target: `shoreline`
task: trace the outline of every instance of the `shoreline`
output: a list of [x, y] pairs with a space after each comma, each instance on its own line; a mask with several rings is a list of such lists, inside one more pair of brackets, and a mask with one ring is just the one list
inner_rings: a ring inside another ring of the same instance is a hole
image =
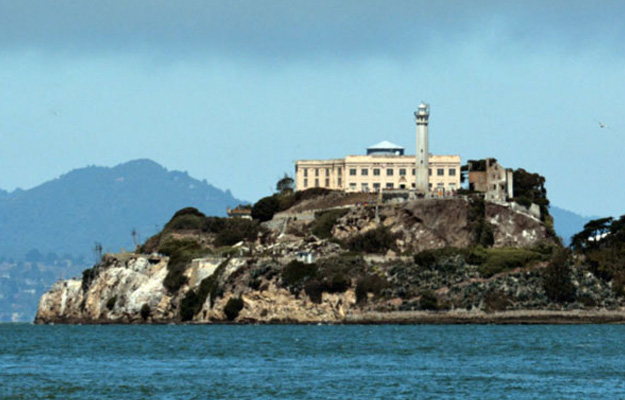
[[70, 319], [47, 322], [34, 320], [34, 325], [316, 325], [320, 324], [325, 325], [570, 325], [593, 324], [625, 324], [625, 310], [573, 310], [569, 311], [555, 310], [514, 310], [489, 313], [479, 311], [475, 312], [469, 311], [404, 311], [382, 312], [356, 312], [348, 313], [343, 320], [335, 321], [310, 320], [306, 321], [290, 320], [264, 320], [247, 319], [239, 321], [197, 321], [183, 322], [167, 320], [129, 321], [95, 320]]

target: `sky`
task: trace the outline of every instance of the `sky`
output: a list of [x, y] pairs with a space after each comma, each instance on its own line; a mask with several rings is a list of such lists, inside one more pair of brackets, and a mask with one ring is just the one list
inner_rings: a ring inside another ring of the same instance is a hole
[[367, 147], [385, 139], [406, 147], [408, 153], [414, 153], [415, 139], [414, 111], [422, 100], [430, 104], [430, 151], [435, 154], [459, 154], [463, 160], [496, 157], [504, 167], [521, 168], [544, 175], [551, 204], [588, 216], [625, 215], [625, 23], [625, 2], [619, 0], [431, 1], [325, 1], [94, 0], [87, 2], [71, 0], [0, 0], [0, 190], [28, 189], [77, 168], [93, 165], [112, 166], [134, 159], [149, 158], [170, 169], [185, 171], [249, 202], [272, 193], [278, 179], [293, 172], [295, 159], [324, 159], [364, 153]]

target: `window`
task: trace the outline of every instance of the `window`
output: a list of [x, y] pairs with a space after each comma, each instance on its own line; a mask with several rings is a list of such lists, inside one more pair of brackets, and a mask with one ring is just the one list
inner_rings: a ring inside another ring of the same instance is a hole
[[369, 183], [362, 183], [361, 185], [361, 189], [363, 192], [367, 192], [369, 191], [368, 184]]
[[364, 168], [362, 169], [361, 170], [361, 175], [364, 176], [368, 176], [368, 169]]
[[451, 176], [456, 176], [456, 169], [454, 168], [450, 168], [448, 173], [450, 177]]
[[342, 168], [340, 167], [338, 167], [338, 174], [341, 175], [342, 173]]
[[412, 175], [415, 176], [416, 175], [416, 171], [413, 167], [412, 171]]
[[339, 177], [338, 180], [338, 187], [342, 187], [342, 178]]
[[351, 169], [350, 170], [350, 176], [356, 176], [357, 174], [357, 169], [353, 168]]
[[303, 171], [304, 177], [307, 177], [308, 175], [308, 169], [306, 168], [305, 167]]
[[315, 178], [315, 187], [319, 187], [319, 179], [317, 178]]
[[379, 191], [381, 186], [380, 183], [373, 183], [373, 188], [375, 191]]
[[325, 171], [325, 176], [328, 177], [330, 173], [330, 172], [329, 168], [326, 168]]
[[315, 176], [319, 176], [319, 169], [317, 168], [315, 168]]
[[428, 168], [428, 172], [429, 176], [432, 176], [432, 169], [430, 168], [429, 170]]
[[350, 189], [355, 190], [356, 190], [357, 185], [355, 184], [357, 183], [350, 183], [349, 186]]
[[392, 168], [388, 168], [386, 171], [387, 176], [393, 176], [393, 170]]
[[308, 187], [308, 180], [306, 177], [303, 182], [303, 185], [305, 188]]
[[330, 182], [329, 178], [326, 178], [325, 181], [325, 186], [328, 187], [330, 186]]
[[376, 176], [380, 176], [380, 169], [376, 168], [377, 169], [373, 169], [373, 175]]
[[428, 186], [431, 191], [432, 188], [432, 183], [429, 183]]
[[394, 188], [394, 184], [392, 183], [386, 183], [386, 188], [388, 189], [392, 189]]
[[437, 171], [437, 176], [444, 176], [444, 169], [442, 168], [438, 168]]
[[402, 168], [400, 169], [399, 170], [399, 175], [401, 176], [405, 176], [406, 174], [406, 169]]

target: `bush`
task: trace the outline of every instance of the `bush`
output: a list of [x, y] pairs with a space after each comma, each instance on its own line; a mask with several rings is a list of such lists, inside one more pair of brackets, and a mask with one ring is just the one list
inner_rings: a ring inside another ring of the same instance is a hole
[[296, 289], [300, 289], [307, 280], [315, 278], [317, 274], [317, 268], [315, 264], [306, 264], [299, 261], [293, 260], [283, 268], [281, 276], [282, 284], [285, 287]]
[[318, 213], [316, 216], [315, 221], [312, 223], [311, 230], [314, 235], [320, 238], [327, 239], [332, 237], [332, 229], [336, 223], [338, 219], [344, 216], [348, 211], [348, 209], [336, 209], [334, 210], [330, 210]]
[[324, 188], [318, 187], [314, 187], [316, 188], [312, 188], [302, 191], [298, 191], [294, 194], [295, 198], [295, 202], [299, 202], [304, 200], [313, 199], [318, 197], [325, 196], [333, 192], [332, 190]]
[[232, 321], [237, 318], [240, 312], [243, 308], [244, 304], [243, 300], [239, 297], [237, 298], [231, 297], [224, 308], [224, 312], [228, 320]]
[[439, 308], [437, 295], [431, 290], [425, 290], [421, 295], [419, 302], [419, 305], [422, 310], [438, 310]]
[[170, 239], [161, 246], [160, 252], [170, 257], [167, 267], [168, 272], [163, 282], [164, 285], [170, 293], [174, 293], [180, 289], [183, 285], [187, 283], [187, 279], [183, 274], [191, 260], [201, 256], [203, 252], [201, 245], [196, 241], [189, 239], [184, 239], [180, 240]]
[[257, 237], [260, 230], [260, 227], [257, 221], [253, 221], [248, 219], [234, 218], [226, 220], [226, 221], [222, 229], [218, 232], [214, 242], [216, 246], [230, 246], [245, 240], [254, 241]]
[[552, 301], [560, 303], [570, 302], [574, 301], [576, 289], [571, 280], [571, 271], [569, 266], [570, 258], [570, 253], [568, 249], [560, 249], [554, 253], [549, 265], [543, 270], [544, 288], [548, 298]]
[[384, 253], [394, 248], [395, 246], [395, 238], [386, 227], [381, 226], [373, 230], [368, 231], [363, 234], [356, 236], [349, 241], [348, 244], [349, 249], [353, 251], [369, 253]]
[[202, 280], [196, 292], [192, 290], [189, 290], [181, 302], [181, 311], [180, 313], [182, 321], [189, 321], [200, 311], [207, 298], [210, 296], [210, 306], [212, 307], [217, 297], [222, 295], [224, 291], [218, 286], [219, 278], [230, 260], [226, 260], [220, 264], [211, 275]]
[[262, 198], [257, 202], [256, 202], [252, 208], [252, 218], [261, 222], [268, 221], [272, 219], [274, 214], [280, 210], [280, 206], [278, 198], [275, 194], [274, 196], [270, 196]]
[[177, 211], [167, 224], [165, 226], [164, 230], [202, 230], [206, 216], [195, 208], [191, 207], [187, 207]]
[[140, 310], [140, 315], [143, 320], [143, 321], [147, 321], [148, 317], [150, 316], [151, 310], [148, 304], [146, 303], [144, 303]]
[[356, 298], [358, 303], [366, 302], [368, 298], [368, 293], [372, 293], [376, 296], [380, 295], [383, 289], [384, 289], [388, 286], [388, 282], [380, 277], [376, 275], [367, 275], [362, 277], [357, 280], [355, 294], [356, 292]]
[[508, 271], [517, 268], [525, 267], [532, 262], [544, 259], [544, 256], [532, 250], [520, 248], [500, 248], [496, 249], [490, 249], [486, 250], [487, 256], [485, 262], [477, 268], [481, 275], [488, 278], [498, 273]]

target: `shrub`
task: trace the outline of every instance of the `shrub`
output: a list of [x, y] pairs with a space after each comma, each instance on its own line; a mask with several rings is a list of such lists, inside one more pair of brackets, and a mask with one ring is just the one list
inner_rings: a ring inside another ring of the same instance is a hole
[[317, 273], [317, 268], [315, 264], [306, 264], [296, 260], [292, 261], [283, 268], [281, 276], [282, 284], [284, 287], [297, 288], [301, 289], [301, 287], [305, 281], [316, 277]]
[[498, 273], [508, 271], [517, 268], [525, 267], [530, 263], [545, 258], [541, 254], [531, 250], [522, 248], [501, 248], [486, 250], [487, 254], [485, 262], [477, 268], [482, 276], [486, 277], [490, 277]]
[[386, 227], [381, 226], [377, 228], [356, 236], [347, 243], [350, 250], [355, 251], [369, 253], [383, 253], [394, 248], [395, 246], [395, 238]]
[[148, 304], [146, 303], [144, 303], [140, 310], [140, 315], [144, 322], [145, 321], [146, 321], [150, 315], [151, 311], [151, 310]]
[[228, 320], [232, 321], [237, 318], [240, 312], [243, 308], [244, 304], [243, 300], [239, 296], [238, 298], [232, 297], [228, 301], [224, 308], [224, 312]]
[[576, 289], [571, 280], [571, 271], [569, 265], [570, 257], [570, 253], [568, 249], [559, 249], [554, 254], [549, 264], [543, 271], [544, 284], [544, 288], [548, 298], [552, 301], [561, 303], [574, 301]]
[[280, 206], [279, 201], [276, 195], [261, 198], [258, 202], [256, 202], [252, 208], [252, 218], [260, 221], [261, 222], [268, 221], [272, 219], [274, 214], [280, 210]]
[[199, 230], [203, 228], [206, 216], [195, 208], [191, 207], [187, 207], [177, 211], [167, 224], [165, 226], [165, 230]]
[[117, 300], [117, 296], [113, 296], [111, 297], [110, 297], [106, 304], [106, 308], [109, 310], [112, 310], [114, 307]]
[[226, 260], [220, 264], [211, 275], [203, 279], [198, 287], [197, 291], [189, 290], [185, 295], [181, 302], [181, 311], [180, 313], [182, 321], [189, 321], [200, 311], [207, 298], [210, 296], [210, 306], [212, 307], [217, 297], [222, 295], [224, 291], [218, 286], [219, 278], [230, 260]]
[[422, 310], [438, 310], [439, 307], [438, 302], [438, 298], [436, 294], [431, 290], [425, 290], [421, 295], [419, 302], [419, 305]]
[[187, 283], [187, 278], [183, 275], [187, 266], [193, 258], [200, 257], [203, 253], [201, 245], [195, 241], [190, 239], [177, 240], [172, 239], [165, 242], [160, 248], [160, 252], [169, 256], [169, 261], [167, 266], [168, 272], [163, 282], [164, 285], [170, 293], [174, 293]]
[[257, 221], [253, 221], [248, 219], [236, 218], [232, 218], [225, 221], [216, 236], [214, 242], [216, 246], [230, 246], [235, 244], [244, 240], [252, 241], [256, 239], [260, 230], [260, 227]]
[[336, 223], [336, 221], [347, 213], [349, 209], [337, 209], [321, 212], [316, 215], [315, 221], [312, 223], [311, 230], [314, 235], [320, 238], [327, 239], [332, 237], [332, 229]]
[[368, 298], [368, 293], [372, 293], [376, 296], [380, 295], [383, 289], [384, 289], [388, 286], [388, 282], [380, 277], [376, 275], [367, 275], [358, 279], [356, 285], [356, 298], [358, 303], [366, 302]]

